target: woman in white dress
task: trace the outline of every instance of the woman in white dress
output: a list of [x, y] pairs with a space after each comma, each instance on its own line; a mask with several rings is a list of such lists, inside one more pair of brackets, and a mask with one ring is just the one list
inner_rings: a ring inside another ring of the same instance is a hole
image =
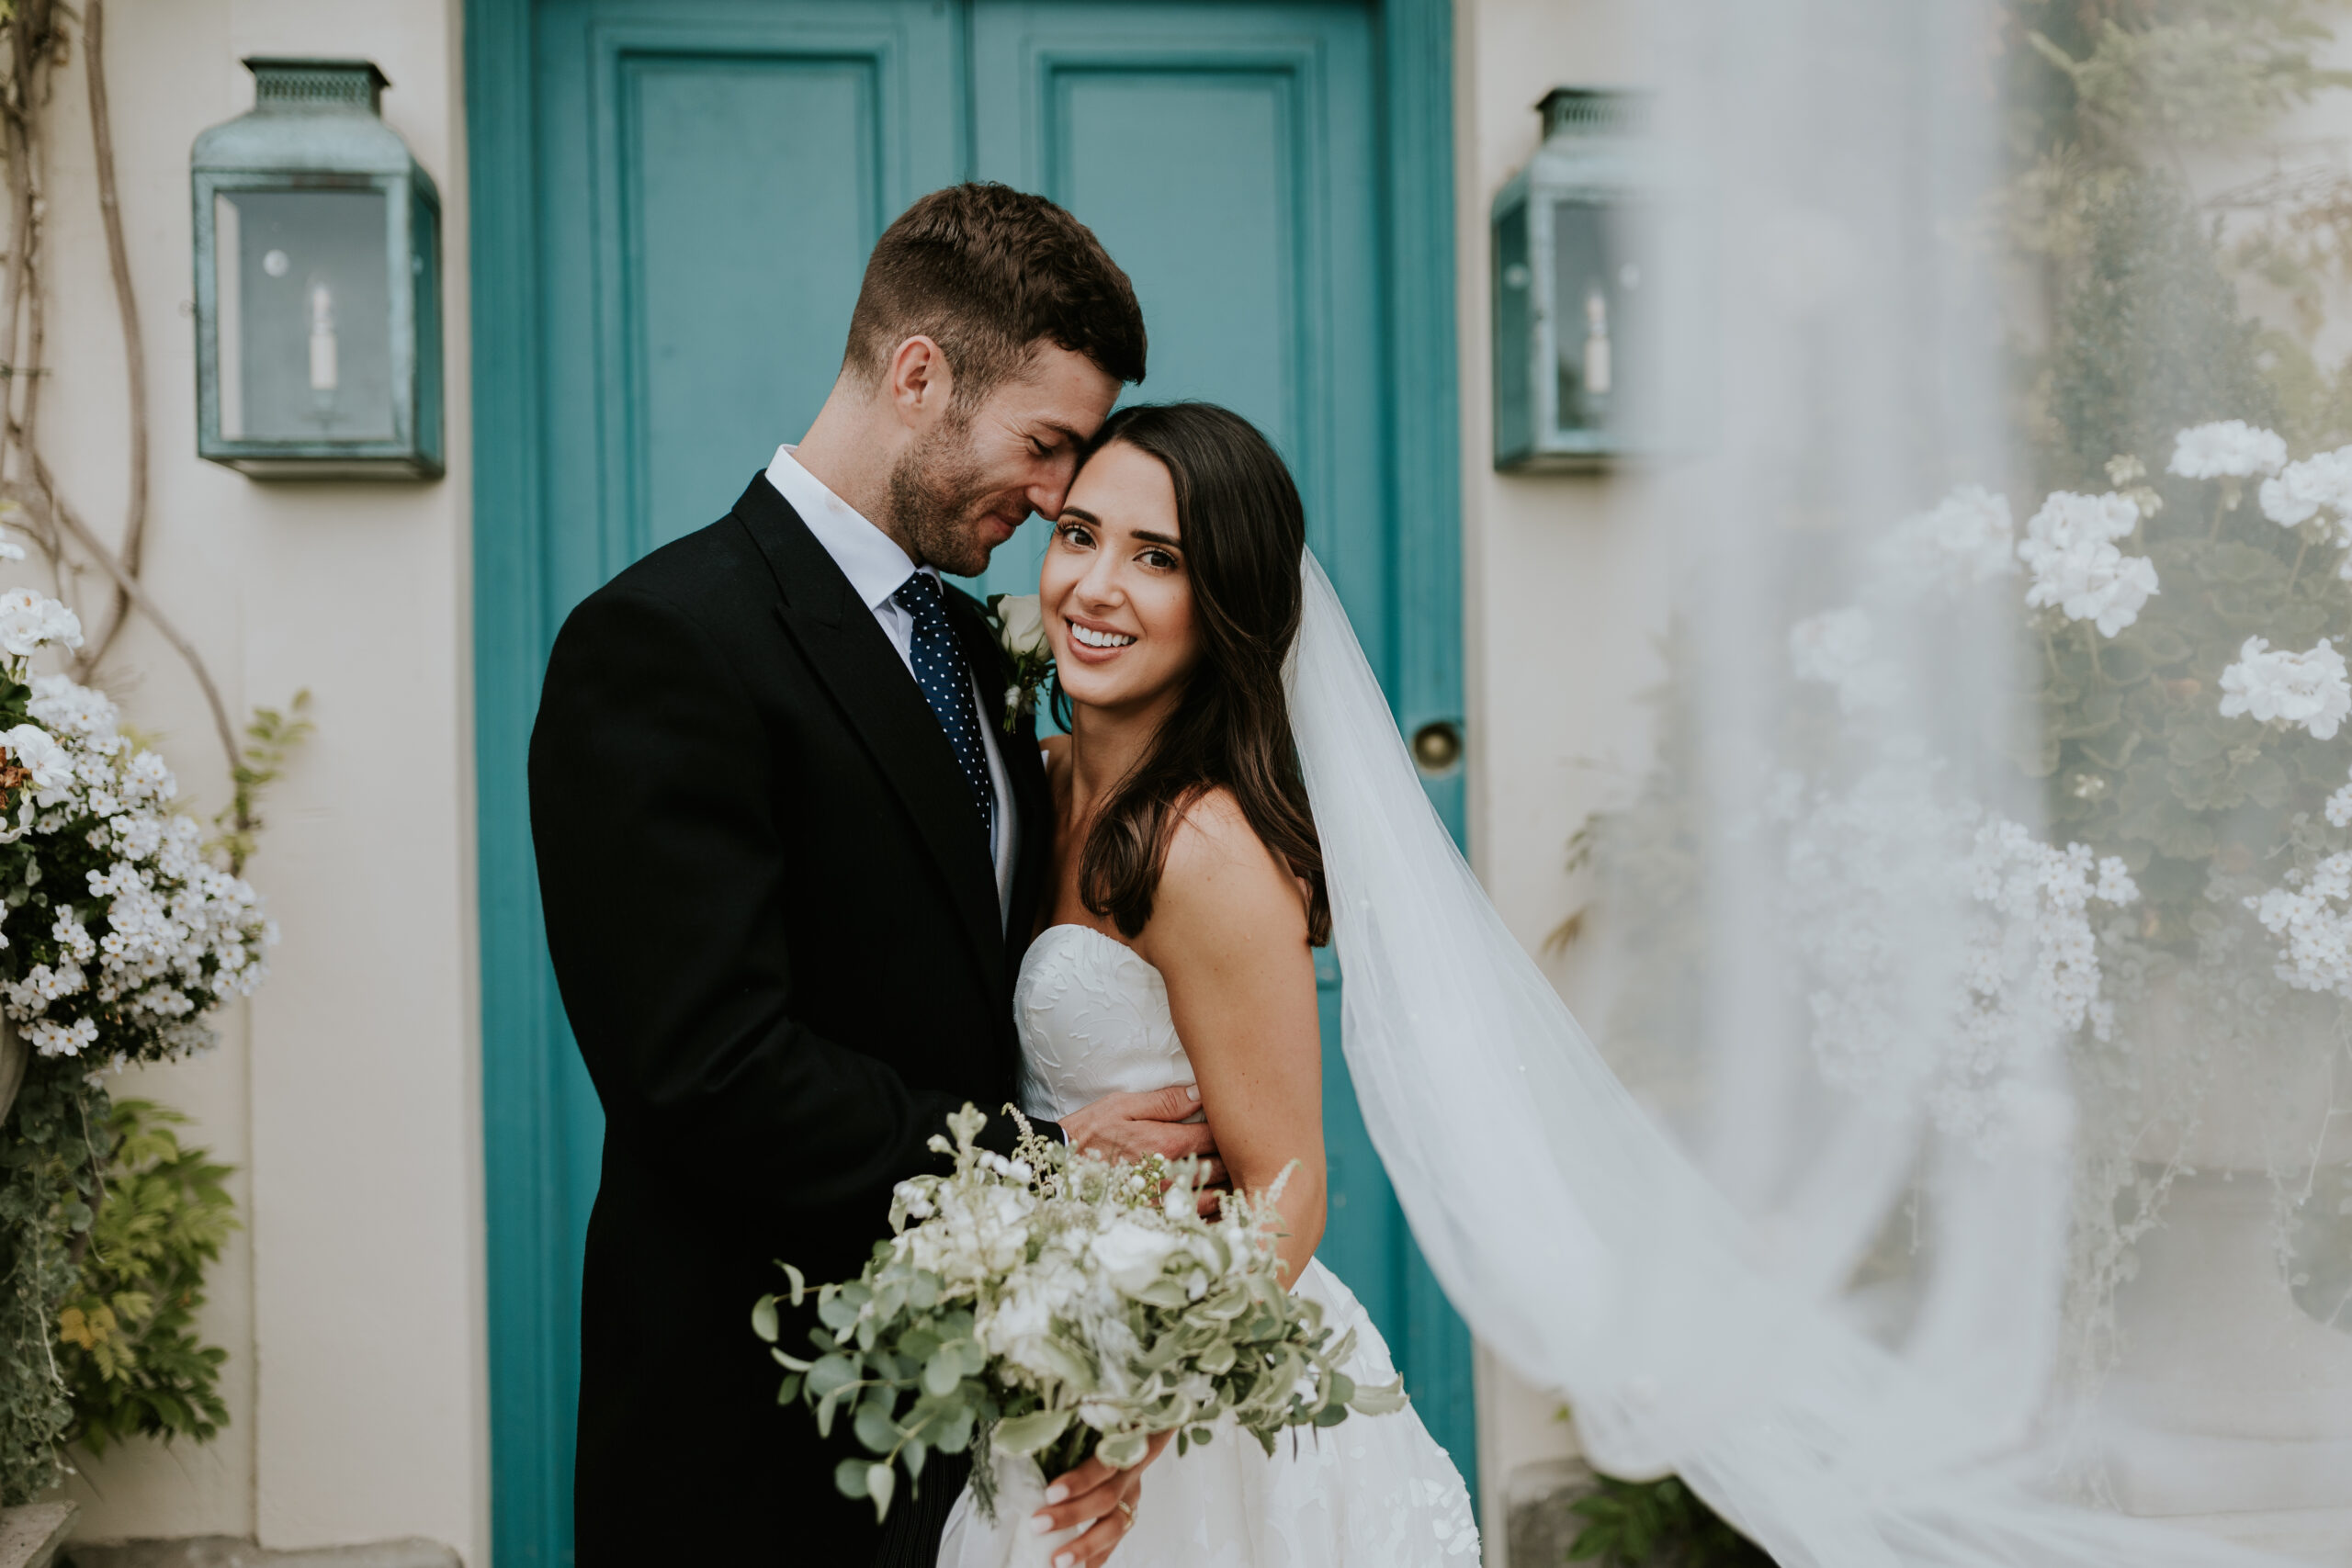
[[[1293, 480], [1265, 438], [1235, 413], [1203, 403], [1124, 410], [1108, 423], [1056, 524], [1041, 572], [1040, 600], [1070, 731], [1046, 744], [1056, 809], [1056, 889], [1014, 992], [1028, 1110], [1059, 1121], [1075, 1145], [1088, 1143], [1088, 1108], [1114, 1091], [1193, 1084], [1235, 1188], [1263, 1193], [1283, 1172], [1281, 1254], [1296, 1290], [1320, 1300], [1334, 1328], [1357, 1334], [1351, 1377], [1382, 1382], [1395, 1376], [1385, 1344], [1351, 1293], [1313, 1258], [1327, 1216], [1318, 1022], [1312, 951], [1331, 931], [1322, 863], [1284, 697], [1283, 663], [1301, 625], [1304, 516]], [[1461, 1475], [1410, 1409], [1304, 1435], [1272, 1456], [1231, 1428], [1185, 1455], [1155, 1451], [1137, 1482], [1091, 1462], [1047, 1494], [1041, 1511], [1009, 1525], [1045, 1535], [1056, 1568], [1088, 1568], [1114, 1557], [1120, 1568], [1378, 1568], [1477, 1562], [1479, 1543]], [[981, 1526], [966, 1498], [949, 1525], [942, 1563], [1004, 1560], [1000, 1533]]]

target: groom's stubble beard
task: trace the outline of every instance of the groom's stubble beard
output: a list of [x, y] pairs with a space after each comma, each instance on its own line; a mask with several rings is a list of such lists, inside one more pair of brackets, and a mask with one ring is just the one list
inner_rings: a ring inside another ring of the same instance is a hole
[[971, 421], [967, 415], [952, 413], [938, 428], [922, 437], [902, 456], [890, 473], [887, 494], [892, 520], [903, 536], [913, 544], [916, 561], [952, 575], [977, 576], [986, 570], [993, 547], [980, 535], [978, 522], [997, 510], [988, 504], [994, 498], [971, 445]]

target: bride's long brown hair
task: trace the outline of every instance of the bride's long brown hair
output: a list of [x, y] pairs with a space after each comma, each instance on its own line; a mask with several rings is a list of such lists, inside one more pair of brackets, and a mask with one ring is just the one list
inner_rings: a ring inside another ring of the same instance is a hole
[[[1230, 791], [1253, 831], [1311, 889], [1307, 931], [1314, 945], [1329, 942], [1330, 919], [1320, 848], [1290, 727], [1282, 668], [1301, 623], [1304, 515], [1297, 490], [1281, 457], [1253, 424], [1228, 410], [1201, 401], [1123, 409], [1102, 425], [1091, 450], [1120, 442], [1159, 461], [1171, 479], [1201, 652], [1179, 702], [1139, 763], [1115, 786], [1087, 836], [1080, 858], [1080, 895], [1086, 907], [1133, 939], [1146, 927], [1176, 827], [1201, 795], [1220, 785]], [[1057, 692], [1057, 705], [1068, 728], [1067, 698]]]

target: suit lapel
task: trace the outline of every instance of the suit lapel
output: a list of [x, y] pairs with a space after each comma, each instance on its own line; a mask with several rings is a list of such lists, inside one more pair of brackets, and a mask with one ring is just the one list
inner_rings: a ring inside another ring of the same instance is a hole
[[1009, 975], [993, 871], [953, 748], [896, 651], [829, 554], [763, 475], [753, 480], [733, 513], [764, 556], [782, 592], [778, 615], [891, 786], [938, 866], [1000, 1010], [1009, 1015]]

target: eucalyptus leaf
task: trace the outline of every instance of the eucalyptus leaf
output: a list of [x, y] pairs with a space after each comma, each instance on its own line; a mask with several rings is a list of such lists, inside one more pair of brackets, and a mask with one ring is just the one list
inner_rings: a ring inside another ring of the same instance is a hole
[[1059, 1437], [1071, 1422], [1074, 1413], [1067, 1408], [1041, 1410], [999, 1422], [990, 1437], [991, 1445], [1017, 1454], [1032, 1455]]
[[752, 1314], [752, 1328], [760, 1339], [772, 1345], [777, 1340], [779, 1332], [776, 1297], [771, 1293], [761, 1297], [754, 1304]]

